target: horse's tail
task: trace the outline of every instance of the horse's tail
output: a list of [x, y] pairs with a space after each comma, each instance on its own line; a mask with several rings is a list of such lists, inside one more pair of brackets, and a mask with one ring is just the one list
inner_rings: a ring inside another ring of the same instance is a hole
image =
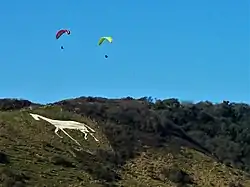
[[97, 132], [95, 130], [88, 126], [89, 125], [84, 124], [86, 128], [93, 132]]

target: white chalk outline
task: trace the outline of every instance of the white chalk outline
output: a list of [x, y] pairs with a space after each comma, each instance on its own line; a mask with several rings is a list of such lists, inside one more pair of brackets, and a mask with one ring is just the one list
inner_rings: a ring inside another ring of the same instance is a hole
[[87, 140], [87, 137], [88, 133], [93, 137], [96, 142], [99, 142], [99, 140], [92, 134], [96, 131], [94, 130], [84, 123], [81, 123], [76, 121], [60, 120], [56, 120], [50, 119], [46, 117], [36, 114], [30, 113], [30, 114], [34, 119], [38, 121], [41, 119], [42, 119], [48, 122], [54, 126], [56, 128], [54, 132], [58, 137], [63, 138], [63, 137], [58, 134], [59, 129], [60, 130], [65, 133], [68, 137], [79, 145], [80, 145], [80, 143], [69, 135], [64, 129], [72, 129], [81, 131], [84, 135], [85, 140]]

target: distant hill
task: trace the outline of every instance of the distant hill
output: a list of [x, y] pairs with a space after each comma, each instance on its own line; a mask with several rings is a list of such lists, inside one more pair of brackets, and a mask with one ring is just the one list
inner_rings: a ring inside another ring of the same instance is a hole
[[[153, 187], [184, 186], [207, 187], [211, 186], [226, 187], [246, 187], [250, 186], [249, 174], [250, 170], [250, 106], [242, 103], [232, 103], [225, 101], [219, 104], [213, 104], [209, 102], [191, 103], [185, 102], [181, 103], [176, 99], [157, 100], [153, 102], [151, 98], [146, 97], [139, 99], [128, 98], [114, 99], [87, 97], [74, 98], [44, 105], [33, 103], [27, 100], [9, 99], [0, 99], [0, 143], [1, 147], [0, 158], [1, 181], [0, 186], [54, 186], [66, 187], [95, 186], [148, 186]], [[81, 148], [60, 132], [61, 138], [55, 135], [53, 126], [44, 121], [36, 121], [30, 117], [29, 112], [36, 113], [53, 119], [68, 120], [73, 120], [86, 123], [97, 131], [96, 135], [100, 142], [96, 142], [90, 137], [86, 141], [80, 132], [72, 130], [66, 130], [82, 144]]]

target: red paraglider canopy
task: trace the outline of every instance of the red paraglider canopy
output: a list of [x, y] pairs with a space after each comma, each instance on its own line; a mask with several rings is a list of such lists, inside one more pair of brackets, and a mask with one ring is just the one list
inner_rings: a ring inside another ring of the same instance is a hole
[[56, 33], [56, 39], [59, 39], [64, 33], [68, 33], [66, 34], [70, 35], [70, 30], [64, 29], [60, 30]]

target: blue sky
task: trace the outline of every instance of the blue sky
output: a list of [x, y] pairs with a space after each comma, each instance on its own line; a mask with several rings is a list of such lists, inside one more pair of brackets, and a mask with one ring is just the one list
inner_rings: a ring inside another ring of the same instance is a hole
[[[124, 97], [128, 96], [137, 97], [150, 96], [158, 98], [176, 97], [182, 100], [194, 101], [207, 100], [218, 102], [225, 100], [250, 103], [250, 28], [249, 12], [250, 8], [248, 0], [189, 0], [159, 0], [155, 1], [139, 0], [116, 1], [112, 0], [87, 0], [45, 0], [41, 1], [21, 0], [4, 0], [0, 5], [1, 41], [0, 49], [1, 65], [1, 71], [0, 75], [1, 85], [0, 98], [12, 97], [28, 99], [32, 101], [44, 103], [80, 96]], [[100, 36], [113, 35], [113, 44], [105, 44], [98, 48], [97, 43]], [[71, 29], [71, 36], [62, 36], [57, 42], [54, 33], [62, 28]], [[65, 48], [62, 52], [60, 48], [62, 44]], [[103, 58], [105, 54], [109, 55], [108, 59]]]

